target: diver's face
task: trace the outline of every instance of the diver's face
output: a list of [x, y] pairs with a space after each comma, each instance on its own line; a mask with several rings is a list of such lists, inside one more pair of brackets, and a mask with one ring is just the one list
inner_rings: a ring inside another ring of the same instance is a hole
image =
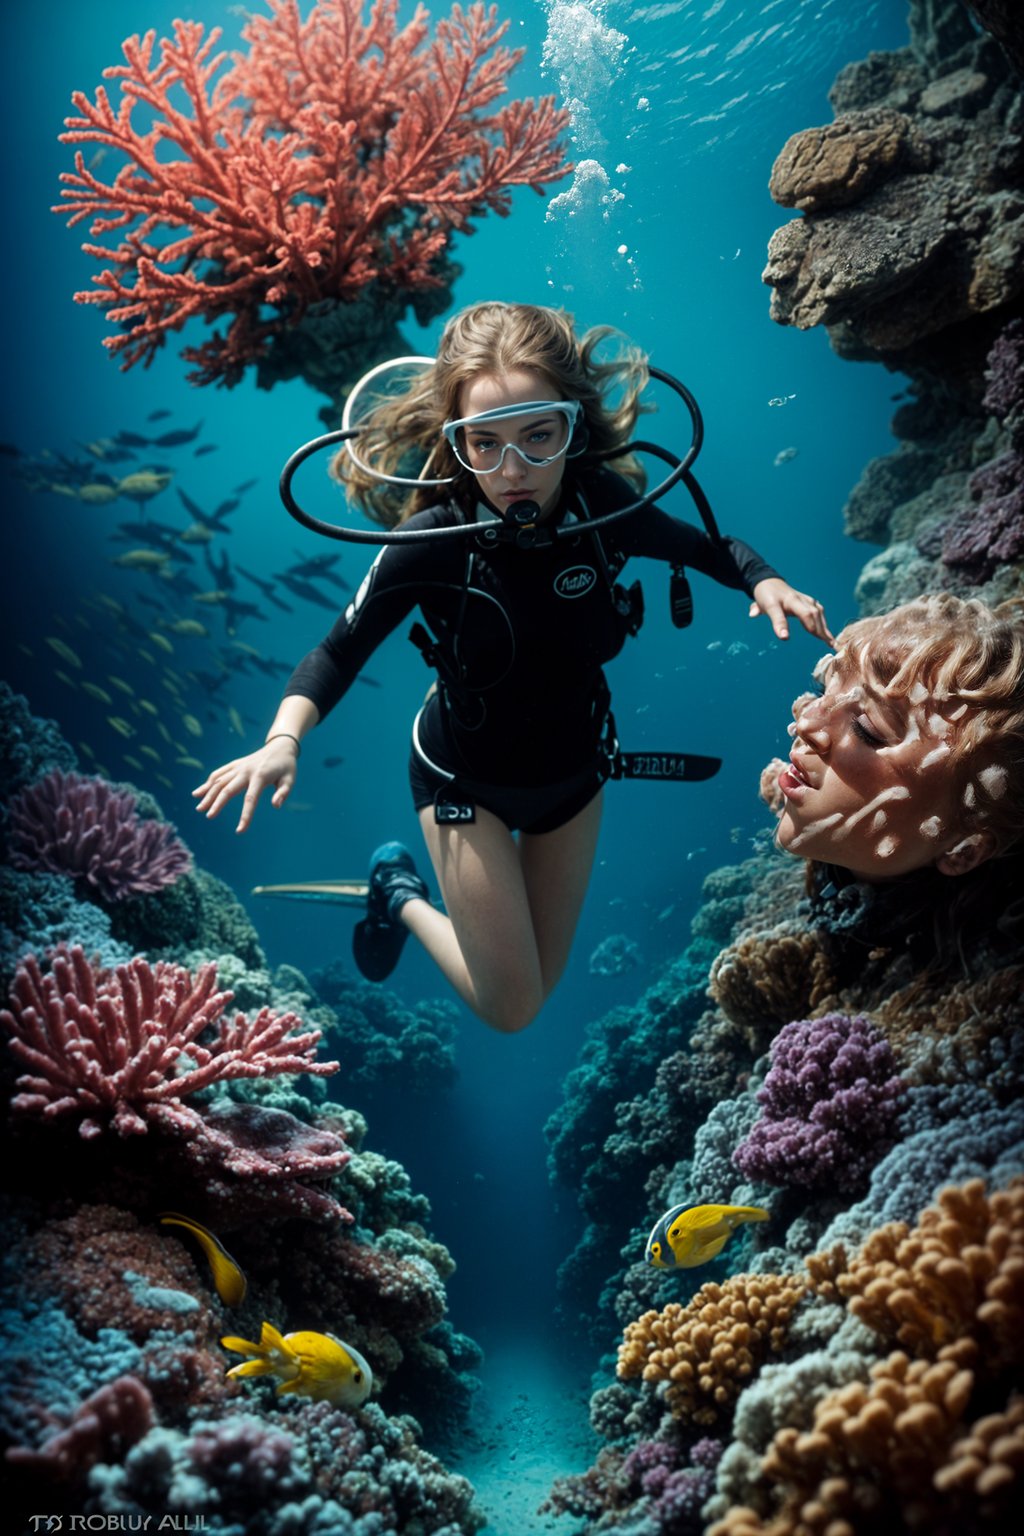
[[949, 763], [959, 712], [947, 703], [948, 719], [933, 699], [891, 698], [857, 671], [838, 679], [834, 669], [823, 696], [805, 695], [794, 704], [794, 743], [789, 765], [777, 777], [785, 805], [776, 835], [777, 845], [801, 857], [836, 864], [871, 882], [884, 881], [933, 864], [944, 873], [959, 873], [972, 865], [963, 858], [975, 841], [962, 835], [963, 811]]
[[[541, 517], [547, 516], [557, 504], [565, 468], [565, 455], [546, 465], [529, 464], [518, 452], [510, 450], [504, 453], [500, 468], [488, 474], [474, 474], [481, 496], [503, 516], [507, 516], [517, 501], [533, 501], [540, 507]], [[555, 398], [550, 381], [537, 371], [524, 369], [493, 375], [479, 375], [462, 386], [459, 392], [458, 406], [460, 418], [472, 417], [484, 412]], [[499, 445], [513, 444], [538, 457], [551, 452], [551, 435], [564, 427], [564, 417], [554, 422], [539, 412], [535, 419], [531, 414], [488, 423], [485, 441]], [[479, 431], [469, 437], [483, 441]]]

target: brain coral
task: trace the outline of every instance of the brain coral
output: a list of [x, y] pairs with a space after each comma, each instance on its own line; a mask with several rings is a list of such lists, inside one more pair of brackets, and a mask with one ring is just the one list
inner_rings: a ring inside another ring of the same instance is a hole
[[707, 1283], [686, 1306], [672, 1302], [662, 1312], [648, 1311], [628, 1326], [618, 1352], [617, 1375], [622, 1379], [641, 1377], [651, 1388], [666, 1383], [664, 1395], [674, 1416], [686, 1422], [710, 1424], [732, 1406], [743, 1387], [769, 1354], [782, 1348], [795, 1307], [806, 1291], [806, 1283], [793, 1276], [745, 1274], [731, 1278], [723, 1284]]
[[70, 874], [83, 880], [90, 891], [111, 902], [128, 896], [154, 892], [172, 883], [191, 868], [191, 854], [168, 823], [139, 818], [134, 794], [105, 780], [56, 770], [10, 799], [8, 831], [11, 863], [18, 868]]

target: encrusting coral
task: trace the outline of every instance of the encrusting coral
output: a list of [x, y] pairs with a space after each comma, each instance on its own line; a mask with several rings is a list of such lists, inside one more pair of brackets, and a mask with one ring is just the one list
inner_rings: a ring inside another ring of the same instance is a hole
[[664, 1387], [664, 1397], [673, 1415], [687, 1423], [710, 1425], [728, 1413], [742, 1389], [770, 1353], [781, 1350], [794, 1309], [807, 1291], [807, 1283], [794, 1276], [740, 1275], [719, 1285], [712, 1282], [702, 1287], [688, 1304], [671, 1303], [660, 1312], [648, 1311], [627, 1328], [618, 1352], [617, 1375], [623, 1380], [641, 1377], [647, 1390]]
[[328, 325], [330, 308], [363, 297], [390, 313], [392, 327], [408, 303], [432, 294], [446, 304], [450, 235], [489, 209], [507, 213], [511, 186], [541, 186], [566, 172], [556, 139], [568, 121], [549, 98], [495, 105], [522, 53], [498, 46], [509, 25], [483, 4], [455, 8], [431, 38], [422, 6], [404, 27], [397, 26], [397, 0], [376, 0], [364, 24], [362, 0], [319, 0], [304, 19], [295, 0], [270, 0], [270, 16], [250, 16], [241, 30], [246, 53], [216, 52], [221, 29], [176, 20], [173, 39], [132, 36], [123, 43], [124, 63], [104, 72], [121, 86], [119, 111], [101, 86], [94, 101], [77, 91], [63, 141], [117, 151], [125, 160], [111, 182], [104, 182], [79, 147], [74, 172], [64, 173], [61, 211], [72, 225], [90, 219], [93, 238], [116, 235], [115, 243], [83, 245], [103, 265], [92, 291], [75, 295], [80, 302], [103, 305], [118, 329], [104, 344], [128, 366], [150, 361], [169, 335], [193, 316], [230, 320], [226, 333], [184, 351], [198, 381], [234, 382], [315, 307], [317, 331]]

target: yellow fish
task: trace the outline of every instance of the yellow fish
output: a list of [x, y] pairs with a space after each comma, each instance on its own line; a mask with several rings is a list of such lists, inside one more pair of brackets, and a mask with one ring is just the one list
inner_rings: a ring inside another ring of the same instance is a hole
[[82, 684], [82, 688], [89, 696], [110, 707], [113, 703], [111, 695], [98, 685], [85, 680]]
[[364, 1402], [372, 1389], [372, 1371], [361, 1353], [331, 1335], [313, 1332], [296, 1332], [284, 1336], [264, 1320], [259, 1344], [232, 1336], [221, 1338], [222, 1347], [252, 1357], [227, 1371], [228, 1378], [270, 1375], [277, 1378], [277, 1395], [296, 1393], [347, 1408], [355, 1408]]
[[671, 1209], [656, 1222], [647, 1241], [645, 1259], [656, 1268], [684, 1268], [697, 1267], [717, 1257], [737, 1226], [750, 1221], [759, 1222], [769, 1219], [770, 1212], [762, 1208], [724, 1205], [705, 1205], [690, 1207], [679, 1205]]
[[125, 738], [131, 738], [136, 734], [135, 729], [131, 724], [122, 717], [118, 716], [108, 716], [107, 719], [112, 728]]
[[154, 631], [149, 633], [149, 637], [158, 648], [168, 654], [174, 654], [174, 646], [166, 637]]
[[199, 721], [191, 714], [186, 713], [182, 717], [182, 723], [188, 733], [195, 737], [201, 737], [202, 733], [202, 727]]
[[181, 1226], [191, 1233], [199, 1243], [210, 1265], [217, 1294], [226, 1305], [239, 1306], [244, 1300], [247, 1290], [247, 1281], [241, 1269], [211, 1232], [196, 1221], [174, 1212], [164, 1212], [159, 1216], [160, 1224]]

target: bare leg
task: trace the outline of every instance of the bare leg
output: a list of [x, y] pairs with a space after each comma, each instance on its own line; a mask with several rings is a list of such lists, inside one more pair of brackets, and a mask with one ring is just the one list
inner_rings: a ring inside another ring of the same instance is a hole
[[414, 898], [402, 907], [401, 920], [417, 936], [468, 1006], [496, 1030], [514, 1033], [533, 1021], [565, 966], [592, 866], [600, 818], [600, 796], [558, 831], [524, 838], [520, 846], [499, 818], [479, 808], [474, 825], [437, 827], [430, 807], [421, 812], [421, 824], [448, 913], [443, 915], [426, 902]]

